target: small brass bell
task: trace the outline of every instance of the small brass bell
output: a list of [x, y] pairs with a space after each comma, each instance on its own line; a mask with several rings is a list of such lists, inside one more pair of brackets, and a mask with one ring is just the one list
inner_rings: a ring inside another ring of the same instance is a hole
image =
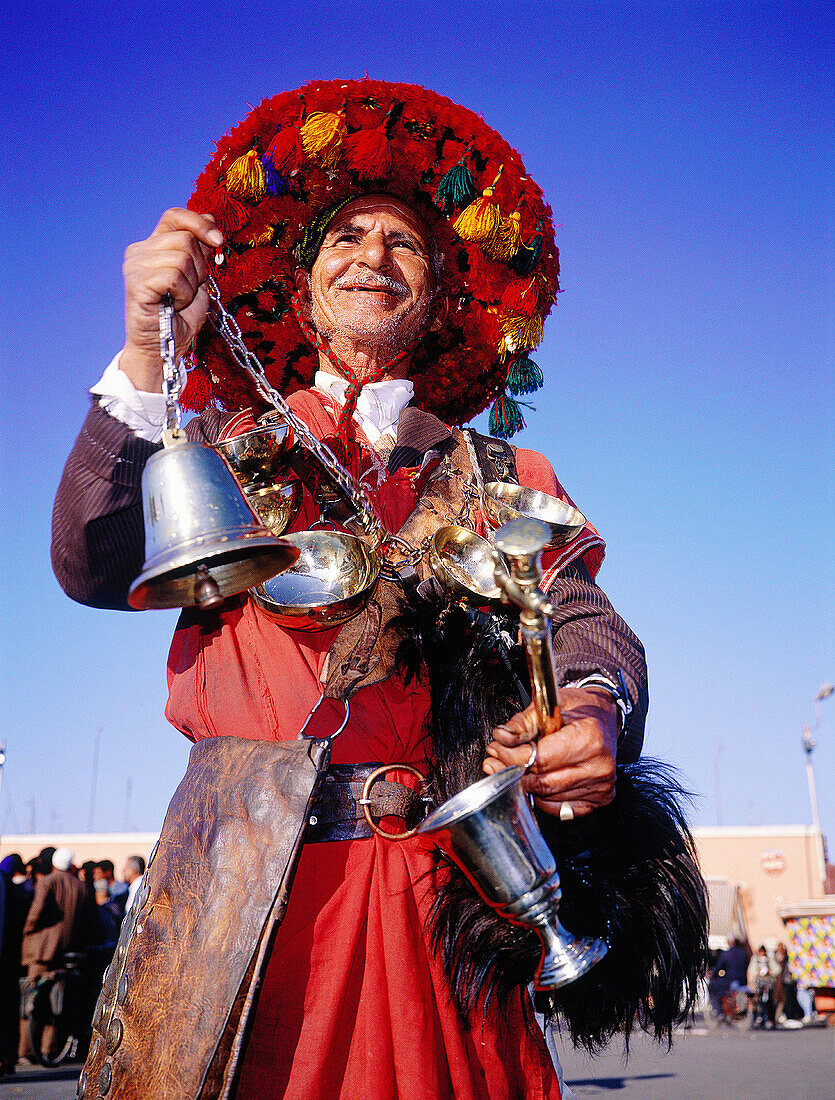
[[136, 609], [195, 607], [208, 610], [219, 606], [226, 597], [246, 590], [289, 568], [298, 558], [299, 550], [274, 536], [262, 523], [247, 501], [222, 458], [211, 448], [187, 441], [184, 432], [178, 429], [164, 435], [165, 447], [150, 458], [143, 473], [142, 488], [145, 529], [145, 560], [142, 571], [132, 585], [127, 600]]

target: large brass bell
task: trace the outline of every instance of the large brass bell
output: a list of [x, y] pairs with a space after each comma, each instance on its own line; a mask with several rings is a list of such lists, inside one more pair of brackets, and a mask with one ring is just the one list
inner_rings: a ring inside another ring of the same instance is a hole
[[220, 456], [211, 448], [187, 442], [184, 433], [178, 429], [165, 438], [166, 447], [149, 458], [141, 479], [145, 528], [145, 560], [142, 571], [130, 588], [128, 599], [133, 608], [141, 609], [197, 606], [205, 610], [219, 606], [227, 596], [242, 592], [294, 564], [299, 551], [273, 535], [258, 519]]

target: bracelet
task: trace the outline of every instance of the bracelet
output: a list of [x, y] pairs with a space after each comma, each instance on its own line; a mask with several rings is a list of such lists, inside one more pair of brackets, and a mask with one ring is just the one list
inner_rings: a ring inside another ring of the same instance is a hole
[[607, 675], [599, 671], [590, 674], [580, 679], [570, 681], [560, 686], [582, 688], [594, 686], [601, 688], [609, 694], [617, 706], [619, 714], [619, 729], [618, 744], [623, 739], [628, 720], [633, 711], [633, 705], [629, 696], [622, 671], [618, 668], [617, 672], [619, 684], [617, 684]]

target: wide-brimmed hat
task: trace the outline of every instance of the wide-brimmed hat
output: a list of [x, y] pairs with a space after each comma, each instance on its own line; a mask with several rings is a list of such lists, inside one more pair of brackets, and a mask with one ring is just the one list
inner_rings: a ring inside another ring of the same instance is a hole
[[[524, 423], [513, 395], [532, 392], [542, 384], [542, 374], [529, 355], [542, 339], [542, 325], [557, 295], [559, 267], [550, 210], [515, 150], [476, 114], [421, 86], [365, 80], [316, 82], [265, 100], [220, 141], [188, 204], [191, 209], [213, 214], [226, 239], [213, 270], [226, 308], [232, 313], [272, 384], [286, 394], [311, 384], [318, 356], [301, 332], [291, 305], [294, 271], [305, 262], [303, 245], [313, 223], [355, 196], [381, 191], [404, 200], [426, 220], [443, 260], [440, 282], [451, 303], [444, 329], [427, 334], [414, 354], [412, 374], [418, 404], [451, 424], [462, 424], [492, 403], [491, 431], [508, 436]], [[212, 402], [231, 410], [259, 404], [248, 379], [235, 364], [217, 333], [207, 324], [197, 339], [183, 404], [198, 411]]]

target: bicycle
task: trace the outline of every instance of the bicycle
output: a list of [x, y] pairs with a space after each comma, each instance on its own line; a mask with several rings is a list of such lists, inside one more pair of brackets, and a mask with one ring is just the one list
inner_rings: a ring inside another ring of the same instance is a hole
[[84, 1040], [89, 1031], [88, 994], [88, 981], [82, 970], [85, 956], [79, 953], [67, 953], [60, 968], [38, 978], [24, 993], [24, 1008], [34, 1060], [45, 1066], [52, 1067], [78, 1058]]

